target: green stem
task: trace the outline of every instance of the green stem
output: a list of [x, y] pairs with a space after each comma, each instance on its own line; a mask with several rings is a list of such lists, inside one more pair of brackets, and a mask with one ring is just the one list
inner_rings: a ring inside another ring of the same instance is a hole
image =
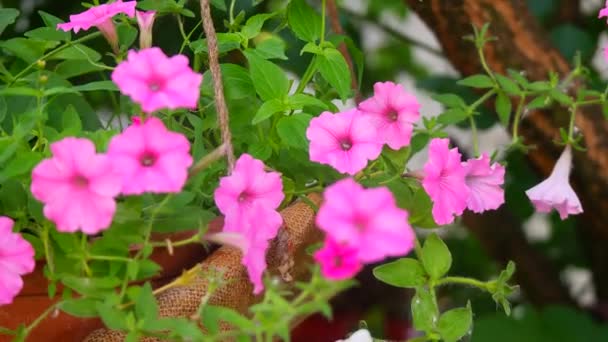
[[322, 0], [322, 17], [321, 28], [320, 45], [324, 43], [325, 39], [326, 23], [326, 0]]
[[95, 32], [90, 34], [76, 40], [66, 43], [47, 53], [40, 58], [36, 61], [32, 63], [18, 73], [6, 87], [9, 87], [19, 80], [23, 76], [30, 70], [37, 65], [38, 61], [43, 61], [48, 58], [58, 53], [71, 46], [91, 40], [99, 36], [101, 36], [101, 32]]
[[471, 112], [471, 113], [478, 107], [494, 95], [496, 94], [496, 90], [494, 89], [492, 89], [488, 91], [481, 97], [476, 101], [468, 107], [469, 112]]
[[514, 116], [513, 128], [512, 133], [512, 142], [515, 143], [518, 139], [518, 133], [519, 125], [521, 118], [521, 117], [523, 110], [526, 97], [522, 94], [521, 96], [520, 94], [520, 100]]
[[234, 11], [236, 0], [231, 0], [230, 6], [229, 9], [229, 20], [230, 26], [232, 26], [234, 22]]
[[477, 48], [480, 61], [481, 64], [484, 70], [489, 77], [496, 83], [496, 81], [495, 77], [493, 73], [489, 67], [485, 58], [485, 56], [483, 52], [483, 46], [481, 46]]
[[573, 136], [574, 138], [574, 134], [575, 120], [577, 108], [577, 103], [574, 103], [570, 109], [571, 113], [570, 114], [569, 126], [568, 131], [568, 142], [566, 143], [570, 144], [574, 141]]
[[[179, 247], [194, 243], [200, 243], [201, 238], [199, 234], [197, 234], [199, 233], [195, 234], [189, 238], [173, 242], [169, 242], [172, 247]], [[154, 247], [167, 247], [168, 245], [167, 241], [160, 241], [158, 242], [151, 242], [150, 245]]]
[[479, 149], [478, 136], [477, 127], [473, 116], [469, 114], [469, 120], [471, 128], [472, 137], [473, 145], [474, 157], [478, 157], [479, 155]]
[[188, 33], [187, 37], [188, 38], [183, 41], [179, 51], [180, 55], [181, 54], [186, 46], [186, 45], [190, 43], [190, 39], [195, 30], [199, 28], [199, 27], [202, 23], [202, 21], [199, 21], [192, 30]]
[[56, 303], [56, 304], [50, 306], [41, 314], [29, 325], [25, 329], [23, 337], [25, 341], [27, 339], [26, 338], [32, 331], [34, 329], [54, 310], [55, 310], [60, 303]]
[[486, 291], [488, 290], [488, 286], [486, 282], [483, 282], [476, 279], [462, 277], [452, 276], [450, 277], [446, 277], [439, 280], [435, 283], [435, 286], [441, 286], [449, 284], [458, 284], [462, 285], [473, 286], [481, 289]]
[[415, 246], [415, 253], [417, 258], [421, 261], [422, 259], [422, 247], [419, 240], [417, 236], [415, 234], [415, 240], [414, 238]]
[[319, 61], [316, 55], [314, 56], [313, 56], [311, 61], [304, 73], [304, 74], [301, 79], [295, 92], [294, 95], [297, 94], [302, 93], [306, 86], [310, 81], [314, 75], [316, 71], [318, 62]]

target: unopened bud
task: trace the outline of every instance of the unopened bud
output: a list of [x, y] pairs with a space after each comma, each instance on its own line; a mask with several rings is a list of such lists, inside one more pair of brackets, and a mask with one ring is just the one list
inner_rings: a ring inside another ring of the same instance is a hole
[[48, 81], [48, 76], [46, 75], [43, 75], [39, 76], [38, 80], [40, 84], [46, 84]]
[[43, 60], [38, 60], [36, 63], [36, 67], [39, 69], [44, 69], [46, 65], [46, 62]]

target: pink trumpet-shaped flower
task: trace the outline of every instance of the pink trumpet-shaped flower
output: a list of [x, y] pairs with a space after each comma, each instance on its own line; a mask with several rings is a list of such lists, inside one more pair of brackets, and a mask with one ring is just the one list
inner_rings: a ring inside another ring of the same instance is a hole
[[598, 16], [598, 19], [604, 17], [608, 17], [608, 1], [606, 1], [605, 4], [604, 8], [600, 9]]
[[98, 28], [113, 48], [115, 52], [118, 52], [118, 39], [115, 27], [112, 18], [118, 14], [123, 13], [132, 18], [135, 16], [136, 1], [131, 1], [123, 2], [119, 0], [114, 2], [100, 5], [91, 8], [81, 13], [70, 16], [70, 21], [66, 23], [61, 23], [57, 25], [57, 29], [60, 29], [66, 32], [72, 30], [77, 33], [81, 30], [85, 31], [94, 26]]
[[392, 149], [397, 150], [405, 146], [409, 145], [413, 129], [413, 123], [419, 119], [420, 115], [419, 111], [420, 105], [415, 97], [403, 89], [402, 85], [391, 82], [378, 82], [374, 84], [374, 96], [360, 103], [358, 108], [363, 113], [370, 117], [372, 122], [378, 131], [378, 136], [381, 141], [386, 144]]
[[476, 213], [480, 213], [487, 210], [494, 210], [504, 203], [504, 189], [500, 186], [504, 185], [505, 167], [497, 163], [490, 164], [490, 157], [485, 153], [478, 158], [471, 159], [463, 163], [466, 173], [465, 182], [471, 191], [467, 201], [467, 208]]
[[152, 45], [152, 30], [156, 15], [156, 11], [136, 11], [136, 16], [139, 28], [139, 48], [141, 49], [150, 48]]
[[547, 213], [553, 209], [557, 210], [562, 220], [566, 219], [570, 214], [574, 215], [582, 213], [583, 209], [579, 200], [569, 183], [569, 177], [572, 164], [572, 154], [571, 147], [567, 146], [556, 163], [550, 176], [542, 182], [525, 192], [530, 199], [538, 212]]
[[329, 237], [325, 241], [324, 247], [316, 252], [314, 256], [315, 261], [321, 265], [321, 274], [328, 279], [335, 280], [341, 280], [354, 277], [362, 268], [362, 264], [358, 259], [358, 250], [346, 244], [339, 243]]
[[200, 86], [203, 76], [193, 71], [189, 66], [188, 58], [182, 54], [171, 57], [167, 57], [160, 48], [153, 47], [137, 51], [129, 51], [127, 60], [119, 63], [112, 73], [111, 77], [123, 94], [130, 96], [132, 100], [139, 104], [144, 112], [149, 113], [162, 109], [197, 108], [200, 91]]
[[96, 154], [94, 144], [86, 139], [69, 137], [54, 143], [49, 146], [53, 154], [52, 158], [46, 159], [41, 162], [33, 169], [31, 189], [34, 198], [44, 203], [44, 215], [56, 224], [59, 231], [66, 232], [73, 232], [79, 230], [87, 234], [95, 234], [109, 227], [116, 209], [115, 197], [119, 194], [122, 183], [120, 176], [115, 170], [111, 161], [106, 155]]
[[397, 207], [392, 193], [385, 187], [366, 189], [350, 178], [338, 181], [325, 189], [324, 200], [318, 212], [316, 219], [317, 227], [326, 232], [328, 237], [341, 244], [345, 244], [357, 250], [357, 259], [364, 263], [369, 263], [379, 261], [388, 256], [401, 256], [406, 254], [414, 247], [414, 233], [408, 222], [408, 212]]
[[219, 186], [216, 190], [214, 196], [217, 207], [225, 216], [223, 232], [228, 233], [236, 233], [242, 235], [244, 239], [237, 239], [238, 243], [242, 244], [241, 249], [243, 253], [243, 263], [247, 269], [251, 281], [254, 285], [254, 293], [258, 294], [263, 290], [262, 275], [266, 267], [265, 255], [269, 245], [269, 241], [276, 236], [283, 221], [281, 216], [276, 210], [284, 198], [281, 176], [278, 172], [265, 172], [263, 163], [247, 154], [243, 154], [237, 161], [231, 175], [221, 178]]
[[12, 232], [13, 222], [9, 217], [0, 216], [0, 305], [11, 304], [15, 296], [21, 291], [23, 284], [22, 276], [33, 271], [35, 267], [34, 250], [30, 243], [19, 234]]
[[310, 160], [331, 166], [340, 172], [353, 175], [365, 168], [369, 160], [375, 159], [380, 155], [382, 148], [382, 143], [378, 141], [376, 128], [371, 124], [369, 119], [364, 116], [356, 108], [335, 114], [326, 111], [318, 117], [311, 119], [306, 135], [310, 141], [309, 154]]
[[193, 161], [189, 153], [190, 143], [183, 134], [169, 131], [161, 120], [151, 116], [142, 123], [135, 123], [127, 128], [124, 132], [113, 137], [110, 142], [107, 154], [114, 164], [122, 179], [122, 193], [128, 195], [138, 195], [145, 192], [156, 193], [177, 193], [181, 191], [188, 177], [188, 169]]
[[423, 187], [433, 202], [433, 207], [432, 212], [435, 222], [440, 225], [448, 224], [454, 222], [454, 215], [461, 215], [466, 207], [470, 191], [465, 182], [466, 171], [461, 162], [461, 156], [457, 148], [449, 149], [449, 139], [439, 139], [437, 138], [432, 140], [429, 146], [429, 158], [427, 162], [424, 166], [424, 177], [422, 183]]

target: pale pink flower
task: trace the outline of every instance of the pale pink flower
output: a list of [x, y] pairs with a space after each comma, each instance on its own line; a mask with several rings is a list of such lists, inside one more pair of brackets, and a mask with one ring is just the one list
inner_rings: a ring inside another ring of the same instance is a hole
[[600, 9], [598, 16], [598, 18], [607, 17], [608, 17], [608, 1], [606, 1], [604, 8]]
[[142, 49], [148, 48], [152, 46], [152, 30], [156, 15], [156, 11], [136, 11], [136, 16], [139, 28], [139, 48]]
[[325, 278], [335, 280], [341, 280], [351, 278], [357, 274], [362, 269], [362, 265], [358, 258], [358, 250], [346, 244], [337, 242], [331, 238], [327, 238], [322, 249], [318, 250], [314, 255], [315, 261], [321, 265], [321, 273]]
[[149, 113], [166, 108], [170, 109], [185, 108], [193, 109], [197, 107], [202, 79], [202, 75], [195, 72], [190, 68], [188, 58], [182, 54], [171, 57], [167, 57], [160, 48], [153, 47], [138, 51], [130, 50], [127, 59], [116, 66], [111, 77], [123, 94], [130, 96], [132, 100], [139, 104], [144, 112]]
[[490, 164], [490, 157], [485, 153], [478, 158], [474, 159], [470, 159], [466, 162], [462, 163], [466, 171], [465, 184], [470, 188], [470, 193], [467, 202], [467, 208], [476, 213], [480, 213], [487, 210], [494, 210], [501, 206], [504, 202], [504, 189], [500, 186], [504, 185], [505, 167], [497, 163]]
[[22, 276], [33, 271], [35, 267], [34, 250], [30, 243], [19, 234], [12, 232], [13, 222], [9, 217], [0, 216], [0, 305], [11, 304], [15, 296], [21, 291], [23, 284]]
[[141, 124], [136, 123], [128, 127], [124, 132], [113, 137], [110, 142], [107, 154], [114, 164], [116, 169], [122, 177], [122, 193], [128, 195], [137, 195], [145, 192], [156, 193], [177, 193], [181, 191], [188, 177], [188, 169], [193, 161], [189, 153], [190, 145], [188, 140], [183, 134], [169, 131], [161, 120], [151, 116]]
[[59, 231], [66, 232], [73, 232], [79, 230], [87, 234], [95, 234], [109, 227], [116, 209], [115, 197], [119, 194], [122, 183], [119, 175], [106, 155], [96, 154], [94, 144], [87, 139], [68, 137], [50, 145], [53, 156], [40, 162], [33, 170], [31, 189], [34, 198], [44, 203], [44, 215], [56, 224]]
[[562, 220], [568, 217], [570, 214], [575, 215], [583, 212], [582, 206], [576, 194], [571, 187], [569, 183], [569, 177], [572, 164], [572, 154], [571, 147], [567, 146], [556, 163], [550, 176], [542, 182], [525, 192], [530, 199], [538, 212], [547, 213], [553, 209], [557, 210]]
[[436, 138], [431, 141], [429, 147], [429, 158], [427, 162], [424, 166], [424, 177], [422, 183], [423, 187], [433, 202], [432, 214], [436, 223], [440, 225], [449, 224], [454, 221], [454, 215], [461, 215], [466, 207], [470, 191], [465, 182], [466, 171], [461, 162], [461, 155], [457, 148], [449, 149], [449, 139], [440, 139]]
[[397, 207], [392, 193], [385, 187], [366, 189], [350, 178], [338, 181], [325, 189], [324, 200], [318, 212], [316, 219], [317, 226], [327, 233], [328, 237], [339, 243], [348, 245], [357, 250], [357, 257], [362, 263], [367, 263], [379, 261], [388, 256], [401, 256], [407, 254], [414, 246], [414, 233], [408, 222], [408, 212]]
[[259, 293], [263, 290], [262, 275], [266, 267], [265, 254], [270, 240], [276, 236], [282, 223], [282, 218], [276, 210], [284, 198], [281, 176], [278, 172], [265, 172], [263, 163], [247, 154], [243, 154], [237, 161], [231, 175], [222, 178], [219, 185], [214, 194], [215, 201], [218, 208], [225, 217], [223, 232], [232, 233], [238, 233], [245, 237], [246, 244], [242, 246], [243, 256], [243, 263], [247, 268], [250, 279], [254, 285], [254, 293]]
[[135, 16], [136, 1], [131, 1], [123, 2], [119, 0], [114, 2], [100, 5], [91, 8], [81, 13], [70, 16], [70, 21], [66, 23], [61, 23], [57, 25], [57, 29], [60, 29], [66, 32], [72, 30], [77, 34], [81, 29], [85, 31], [94, 26], [98, 28], [117, 53], [118, 49], [118, 39], [115, 27], [112, 18], [118, 14], [123, 13], [132, 18]]
[[326, 111], [318, 117], [311, 119], [306, 135], [310, 141], [309, 154], [310, 160], [331, 166], [340, 172], [353, 175], [365, 168], [369, 160], [374, 160], [380, 155], [382, 148], [382, 143], [378, 141], [376, 129], [366, 117], [356, 108], [335, 114]]
[[374, 96], [360, 103], [358, 107], [360, 111], [372, 118], [372, 122], [378, 130], [378, 136], [381, 141], [386, 144], [392, 149], [397, 150], [405, 146], [409, 145], [413, 129], [413, 123], [420, 118], [420, 105], [414, 96], [404, 90], [401, 84], [396, 84], [392, 82], [378, 82], [374, 84]]
[[607, 62], [608, 62], [608, 47], [605, 47], [604, 50], [604, 57]]

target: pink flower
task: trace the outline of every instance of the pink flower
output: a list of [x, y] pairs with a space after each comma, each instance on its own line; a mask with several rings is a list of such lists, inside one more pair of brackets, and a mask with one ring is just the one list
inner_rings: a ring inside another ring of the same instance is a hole
[[9, 217], [0, 216], [0, 305], [11, 304], [14, 298], [21, 290], [23, 286], [22, 275], [32, 272], [35, 269], [34, 250], [30, 243], [19, 234], [12, 232], [13, 222]]
[[427, 162], [424, 166], [424, 177], [422, 183], [423, 187], [433, 202], [433, 207], [432, 212], [435, 222], [440, 225], [453, 223], [454, 215], [461, 215], [466, 207], [470, 191], [465, 181], [466, 171], [461, 162], [461, 156], [457, 148], [449, 149], [449, 139], [436, 139], [432, 140], [429, 146], [429, 158]]
[[325, 241], [324, 247], [316, 252], [314, 256], [315, 261], [321, 265], [321, 273], [325, 278], [333, 280], [341, 280], [350, 278], [354, 276], [362, 269], [362, 265], [358, 258], [358, 250], [346, 244], [341, 244], [330, 238]]
[[113, 137], [110, 142], [107, 154], [114, 164], [116, 169], [122, 177], [122, 193], [128, 195], [137, 195], [145, 192], [158, 193], [176, 193], [181, 191], [188, 177], [188, 168], [192, 163], [192, 159], [189, 153], [190, 144], [186, 137], [182, 134], [169, 131], [160, 119], [151, 116], [142, 124], [134, 124], [130, 126], [122, 133]]
[[223, 232], [230, 233], [238, 233], [245, 237], [246, 243], [242, 246], [243, 256], [243, 263], [247, 268], [250, 279], [254, 285], [254, 293], [258, 294], [263, 290], [262, 277], [263, 272], [266, 268], [265, 254], [269, 244], [269, 240], [275, 238], [282, 223], [282, 218], [276, 210], [284, 198], [281, 176], [278, 172], [265, 172], [263, 163], [244, 153], [237, 161], [231, 175], [222, 178], [219, 185], [214, 194], [215, 201], [218, 208], [225, 216]]
[[477, 213], [480, 213], [487, 210], [494, 210], [504, 203], [504, 191], [501, 187], [504, 183], [505, 167], [497, 163], [490, 165], [490, 157], [485, 153], [478, 158], [474, 159], [470, 159], [466, 162], [462, 163], [466, 172], [465, 182], [471, 191], [467, 201], [467, 208]]
[[605, 47], [604, 50], [604, 57], [607, 62], [608, 62], [608, 47]]
[[310, 160], [331, 166], [340, 172], [353, 175], [365, 168], [369, 160], [376, 159], [381, 153], [382, 145], [378, 140], [376, 130], [368, 118], [364, 117], [356, 108], [335, 114], [325, 112], [318, 117], [312, 119], [307, 130], [306, 135], [310, 141], [309, 154]]
[[600, 9], [598, 16], [598, 18], [607, 17], [608, 17], [608, 1], [606, 1], [604, 8]]
[[341, 244], [346, 244], [357, 250], [357, 259], [364, 263], [376, 262], [388, 256], [399, 256], [407, 254], [414, 246], [414, 233], [408, 222], [408, 212], [397, 207], [392, 193], [385, 187], [369, 189], [365, 189], [352, 179], [348, 178], [339, 181], [326, 188], [324, 195], [324, 200], [317, 214], [316, 221], [319, 228], [327, 233], [328, 237]]
[[127, 60], [120, 63], [112, 73], [112, 79], [123, 94], [130, 96], [132, 100], [140, 104], [144, 112], [149, 113], [165, 108], [173, 109], [182, 108], [196, 108], [198, 103], [202, 75], [192, 71], [188, 64], [188, 58], [183, 55], [168, 57], [157, 47], [135, 51], [129, 51]]
[[87, 234], [95, 234], [109, 227], [116, 209], [114, 197], [119, 194], [122, 182], [108, 156], [96, 154], [94, 144], [86, 139], [69, 137], [51, 144], [52, 158], [46, 159], [39, 163], [33, 170], [31, 189], [34, 198], [44, 203], [44, 215], [56, 224], [59, 231], [66, 232], [73, 232], [80, 230]]
[[155, 11], [136, 11], [136, 16], [139, 28], [139, 45], [140, 49], [150, 48], [152, 44], [152, 30], [155, 19], [156, 13]]
[[525, 192], [530, 199], [538, 212], [547, 213], [554, 209], [558, 211], [561, 219], [564, 220], [570, 214], [574, 215], [582, 213], [583, 209], [579, 200], [569, 183], [569, 178], [572, 161], [572, 154], [571, 147], [567, 146], [556, 163], [550, 176], [542, 182]]
[[115, 52], [118, 52], [118, 40], [116, 30], [112, 18], [118, 14], [123, 13], [132, 18], [135, 16], [136, 1], [131, 1], [123, 2], [119, 0], [114, 2], [93, 7], [81, 13], [70, 16], [70, 21], [66, 23], [61, 23], [57, 25], [57, 29], [60, 29], [66, 32], [72, 30], [77, 33], [81, 30], [87, 30], [94, 26], [98, 28], [114, 49]]
[[402, 85], [391, 82], [378, 82], [374, 84], [374, 96], [364, 101], [359, 104], [359, 110], [372, 118], [372, 122], [378, 130], [379, 138], [392, 149], [397, 150], [405, 146], [409, 145], [413, 129], [413, 123], [420, 118], [419, 110], [420, 105], [415, 97], [403, 89]]

